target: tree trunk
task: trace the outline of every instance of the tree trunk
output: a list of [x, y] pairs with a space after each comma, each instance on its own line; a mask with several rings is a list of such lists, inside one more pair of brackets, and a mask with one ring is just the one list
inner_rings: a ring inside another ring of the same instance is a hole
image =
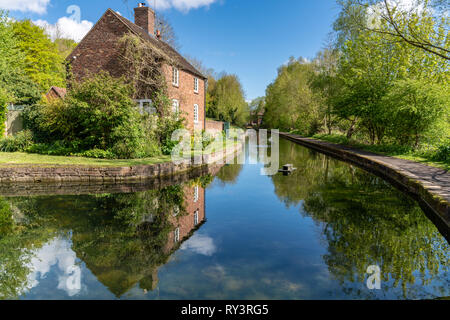
[[420, 141], [420, 136], [417, 132], [416, 134], [415, 141], [415, 149], [418, 149]]
[[351, 125], [347, 132], [347, 139], [351, 139], [353, 135], [355, 130], [356, 120], [357, 119], [353, 120]]

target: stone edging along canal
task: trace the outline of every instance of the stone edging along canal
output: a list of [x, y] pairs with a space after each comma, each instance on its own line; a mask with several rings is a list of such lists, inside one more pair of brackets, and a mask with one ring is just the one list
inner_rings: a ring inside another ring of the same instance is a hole
[[285, 133], [280, 133], [280, 136], [296, 143], [337, 158], [346, 161], [353, 163], [394, 183], [414, 196], [420, 201], [427, 205], [436, 215], [434, 221], [443, 232], [448, 235], [450, 231], [450, 174], [446, 170], [427, 166], [416, 162], [380, 155], [343, 146], [331, 143], [308, 138], [304, 138], [298, 135]]
[[94, 184], [116, 184], [130, 182], [144, 182], [152, 179], [168, 177], [204, 167], [208, 167], [218, 162], [242, 151], [243, 145], [238, 143], [232, 148], [223, 152], [203, 156], [203, 164], [198, 164], [198, 158], [191, 159], [191, 163], [185, 163], [177, 164], [169, 162], [151, 165], [144, 165], [125, 167], [100, 167], [78, 166], [52, 166], [44, 167], [36, 165], [13, 167], [0, 167], [0, 182], [2, 186], [5, 185], [19, 183], [43, 183], [47, 184], [58, 183], [72, 183], [74, 182]]

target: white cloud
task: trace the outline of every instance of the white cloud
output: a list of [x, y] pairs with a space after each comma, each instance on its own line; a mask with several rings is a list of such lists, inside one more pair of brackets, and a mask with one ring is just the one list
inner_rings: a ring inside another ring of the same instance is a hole
[[204, 6], [208, 7], [212, 4], [218, 1], [216, 0], [157, 0], [156, 3], [151, 3], [154, 1], [150, 0], [149, 3], [153, 5], [156, 5], [156, 9], [164, 10], [172, 8], [174, 8], [180, 11], [187, 12], [192, 9], [197, 9]]
[[12, 11], [31, 12], [41, 14], [45, 14], [47, 11], [47, 7], [51, 0], [0, 0], [0, 9], [8, 10]]
[[49, 24], [46, 20], [41, 20], [33, 21], [35, 24], [45, 29], [52, 39], [59, 37], [72, 39], [77, 42], [81, 41], [83, 37], [87, 34], [94, 24], [92, 22], [85, 20], [78, 22], [74, 20], [67, 17], [63, 17], [58, 20], [56, 24]]
[[212, 238], [210, 237], [199, 234], [194, 234], [190, 239], [183, 243], [183, 244], [180, 249], [183, 250], [189, 250], [201, 255], [210, 256], [212, 256], [216, 251], [217, 250]]

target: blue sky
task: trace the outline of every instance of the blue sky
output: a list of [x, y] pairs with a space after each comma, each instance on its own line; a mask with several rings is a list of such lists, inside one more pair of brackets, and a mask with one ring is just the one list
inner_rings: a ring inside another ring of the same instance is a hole
[[[158, 11], [164, 14], [172, 24], [177, 34], [181, 47], [180, 51], [202, 61], [205, 66], [213, 68], [218, 72], [224, 71], [238, 75], [241, 80], [248, 100], [264, 95], [266, 87], [275, 79], [278, 67], [289, 60], [289, 56], [312, 58], [324, 45], [338, 12], [335, 0], [157, 0]], [[35, 21], [39, 20], [50, 25], [62, 20], [66, 29], [72, 29], [77, 35], [85, 33], [93, 23], [97, 21], [108, 7], [118, 11], [124, 16], [133, 21], [132, 10], [140, 0], [129, 1], [129, 11], [122, 0], [109, 1], [102, 0], [0, 0], [0, 9], [10, 9], [10, 15], [16, 19], [29, 18]], [[81, 23], [66, 23], [71, 14], [66, 12], [70, 4], [81, 7]], [[153, 6], [155, 0], [150, 0], [149, 4]]]

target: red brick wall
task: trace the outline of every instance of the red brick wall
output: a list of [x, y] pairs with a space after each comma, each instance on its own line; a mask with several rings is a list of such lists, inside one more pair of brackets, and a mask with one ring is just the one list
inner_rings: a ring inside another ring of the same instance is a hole
[[223, 131], [224, 129], [224, 123], [220, 121], [208, 120], [207, 118], [206, 123], [206, 129], [204, 130], [212, 132]]
[[123, 73], [123, 69], [120, 68], [120, 59], [118, 41], [123, 35], [129, 32], [128, 28], [108, 10], [104, 15], [76, 48], [68, 58], [71, 62], [72, 71], [75, 79], [80, 80], [90, 74], [95, 74], [103, 70], [108, 72], [115, 77], [120, 77]]
[[[204, 125], [205, 117], [205, 82], [203, 79], [199, 79], [199, 87], [198, 93], [194, 93], [194, 80], [195, 76], [180, 69], [179, 72], [179, 86], [177, 87], [172, 84], [172, 66], [168, 65], [164, 65], [163, 70], [168, 86], [168, 94], [170, 99], [175, 99], [179, 101], [181, 112], [188, 113], [183, 115], [187, 121], [187, 126], [189, 130], [201, 130], [205, 129]], [[199, 120], [198, 124], [194, 124], [194, 104], [199, 105]]]

